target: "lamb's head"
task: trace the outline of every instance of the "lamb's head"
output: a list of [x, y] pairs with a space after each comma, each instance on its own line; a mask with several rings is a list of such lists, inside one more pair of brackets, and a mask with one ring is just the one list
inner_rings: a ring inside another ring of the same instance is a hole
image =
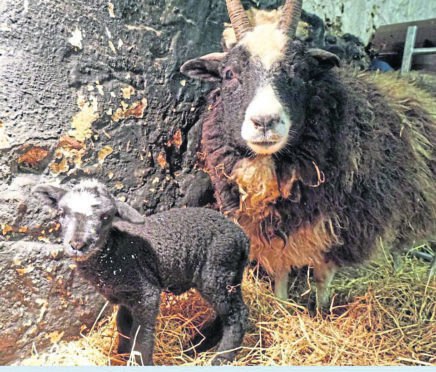
[[66, 252], [75, 259], [79, 261], [85, 260], [105, 244], [114, 219], [119, 218], [134, 223], [143, 223], [144, 219], [138, 212], [128, 205], [120, 201], [113, 197], [105, 186], [99, 182], [94, 180], [84, 180], [69, 191], [52, 185], [39, 185], [33, 190], [36, 194], [49, 203], [53, 207], [58, 208], [60, 216], [60, 222], [62, 227], [63, 241]]
[[310, 80], [339, 63], [338, 57], [331, 53], [317, 49], [307, 49], [302, 42], [295, 40], [295, 32], [301, 12], [302, 0], [287, 0], [283, 8], [281, 20], [277, 23], [260, 25], [252, 28], [239, 0], [226, 0], [232, 25], [238, 42], [226, 53], [214, 53], [186, 62], [181, 68], [182, 73], [197, 79], [220, 82], [223, 111], [223, 121], [232, 137], [242, 146], [247, 146], [257, 154], [273, 154], [297, 141], [304, 127], [306, 101], [311, 94]]

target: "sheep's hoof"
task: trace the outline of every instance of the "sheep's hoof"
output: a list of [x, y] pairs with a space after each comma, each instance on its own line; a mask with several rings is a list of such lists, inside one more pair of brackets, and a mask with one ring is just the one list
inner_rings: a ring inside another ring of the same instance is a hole
[[311, 296], [306, 306], [310, 316], [313, 317], [317, 317], [315, 316], [321, 315], [322, 318], [326, 318], [330, 313], [330, 309], [329, 302], [325, 305], [319, 303], [317, 299], [312, 297], [317, 297], [315, 296]]
[[403, 266], [403, 261], [400, 254], [397, 252], [392, 252], [391, 254], [393, 261], [393, 266], [396, 272], [400, 272]]
[[330, 306], [330, 295], [328, 290], [316, 290], [316, 308], [319, 310], [324, 310], [329, 308]]
[[428, 279], [429, 281], [436, 276], [436, 252], [435, 255], [432, 260], [431, 266], [429, 270]]

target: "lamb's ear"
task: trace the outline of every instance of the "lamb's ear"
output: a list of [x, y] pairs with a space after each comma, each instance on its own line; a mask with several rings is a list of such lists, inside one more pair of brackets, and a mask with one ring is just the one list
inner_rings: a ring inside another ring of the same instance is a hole
[[196, 59], [190, 60], [186, 62], [181, 66], [180, 71], [187, 76], [192, 78], [206, 81], [213, 82], [221, 81], [221, 76], [220, 71], [222, 62], [227, 53], [212, 53]]
[[121, 218], [123, 220], [136, 224], [143, 224], [145, 221], [144, 217], [138, 212], [133, 208], [127, 204], [118, 200], [114, 198], [115, 203], [117, 208], [117, 216]]
[[318, 61], [319, 65], [325, 68], [326, 69], [331, 69], [331, 68], [340, 66], [340, 59], [336, 54], [320, 49], [316, 48], [312, 48], [308, 50], [308, 54], [310, 55]]
[[58, 205], [59, 200], [67, 193], [67, 190], [54, 186], [50, 185], [42, 184], [35, 186], [32, 191], [32, 193], [39, 197], [41, 199], [46, 202], [48, 202], [51, 207], [57, 207]]

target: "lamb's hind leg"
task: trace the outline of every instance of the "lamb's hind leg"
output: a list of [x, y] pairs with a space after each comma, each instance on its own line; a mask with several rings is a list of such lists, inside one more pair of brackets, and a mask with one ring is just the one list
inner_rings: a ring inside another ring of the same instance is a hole
[[249, 311], [242, 299], [242, 294], [240, 286], [225, 288], [214, 288], [210, 290], [202, 291], [204, 298], [209, 301], [217, 314], [221, 318], [223, 327], [223, 335], [217, 349], [217, 356], [212, 363], [217, 366], [224, 363], [233, 361], [237, 350], [241, 346], [245, 332]]
[[[244, 268], [242, 261], [239, 263], [226, 257], [224, 262], [216, 262], [220, 259], [214, 260], [203, 269], [203, 279], [201, 283], [197, 288], [203, 297], [211, 304], [222, 324], [222, 337], [217, 349], [218, 354], [212, 364], [217, 365], [233, 361], [237, 350], [241, 346], [245, 333], [249, 311], [243, 300], [242, 295], [241, 285]], [[228, 270], [223, 270], [224, 266]]]
[[328, 262], [324, 262], [314, 267], [314, 274], [316, 285], [316, 308], [319, 309], [328, 308], [330, 301], [330, 285], [332, 281], [337, 270], [337, 266], [334, 262], [330, 261]]

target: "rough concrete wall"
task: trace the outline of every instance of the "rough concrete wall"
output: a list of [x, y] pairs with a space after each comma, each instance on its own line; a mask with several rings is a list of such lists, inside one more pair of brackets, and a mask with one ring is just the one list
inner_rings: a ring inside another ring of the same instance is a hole
[[[171, 207], [183, 193], [180, 187], [186, 175], [181, 173], [183, 169], [192, 170], [193, 164], [182, 156], [189, 149], [195, 155], [196, 137], [189, 143], [188, 134], [196, 122], [208, 87], [195, 82], [185, 80], [178, 70], [184, 61], [197, 55], [219, 49], [220, 34], [225, 13], [225, 4], [218, 0], [199, 6], [196, 1], [141, 2], [125, 0], [113, 1], [34, 1], [2, 1], [1, 11], [0, 100], [0, 180], [7, 182], [2, 191], [6, 191], [17, 176], [33, 174], [57, 177], [64, 181], [84, 175], [92, 175], [108, 183], [116, 194], [147, 214]], [[17, 201], [3, 200], [7, 207], [0, 212], [0, 221], [12, 224], [10, 207]]]
[[71, 261], [64, 253], [62, 246], [52, 244], [18, 241], [20, 242], [0, 242], [0, 335], [0, 365], [29, 357], [32, 350], [42, 351], [45, 347], [64, 339], [79, 338], [81, 331], [89, 330], [96, 320], [98, 314], [103, 308], [106, 301], [103, 297], [99, 295], [89, 283], [78, 276]]
[[[7, 292], [1, 294], [0, 315], [0, 329], [3, 341], [0, 345], [0, 365], [18, 356], [25, 357], [30, 351], [34, 339], [38, 350], [50, 341], [79, 335], [81, 325], [86, 322], [82, 314], [88, 314], [87, 321], [96, 319], [102, 299], [88, 294], [95, 292], [72, 275], [66, 259], [59, 263], [56, 257], [40, 252], [52, 249], [49, 242], [58, 240], [59, 228], [54, 211], [31, 197], [31, 188], [38, 183], [52, 178], [61, 183], [73, 182], [84, 176], [93, 176], [108, 184], [114, 194], [147, 215], [181, 204], [206, 204], [212, 195], [208, 191], [209, 179], [194, 168], [199, 135], [196, 123], [210, 86], [187, 80], [179, 73], [179, 66], [188, 59], [220, 49], [220, 40], [223, 20], [226, 16], [225, 2], [218, 0], [204, 2], [179, 0], [158, 1], [152, 0], [36, 0], [2, 0], [0, 4], [0, 240], [18, 241], [0, 245], [0, 286]], [[62, 277], [70, 277], [69, 287], [63, 291], [53, 291], [53, 285]], [[85, 296], [90, 299], [79, 309], [73, 298]], [[59, 337], [44, 337], [54, 332], [49, 315], [59, 319], [54, 326]], [[45, 306], [43, 322], [38, 322], [40, 310], [39, 302]], [[47, 242], [45, 249], [33, 242], [24, 245], [25, 240]], [[54, 272], [52, 282], [46, 278], [47, 268]], [[74, 292], [72, 297], [65, 296], [66, 292]]]
[[375, 28], [386, 24], [399, 23], [427, 19], [436, 18], [436, 2], [427, 0], [332, 0], [328, 1], [322, 0], [304, 0], [304, 8], [308, 11], [316, 14], [327, 21], [325, 22], [335, 30], [339, 30], [345, 33], [352, 33], [361, 38], [366, 44], [369, 40]]

